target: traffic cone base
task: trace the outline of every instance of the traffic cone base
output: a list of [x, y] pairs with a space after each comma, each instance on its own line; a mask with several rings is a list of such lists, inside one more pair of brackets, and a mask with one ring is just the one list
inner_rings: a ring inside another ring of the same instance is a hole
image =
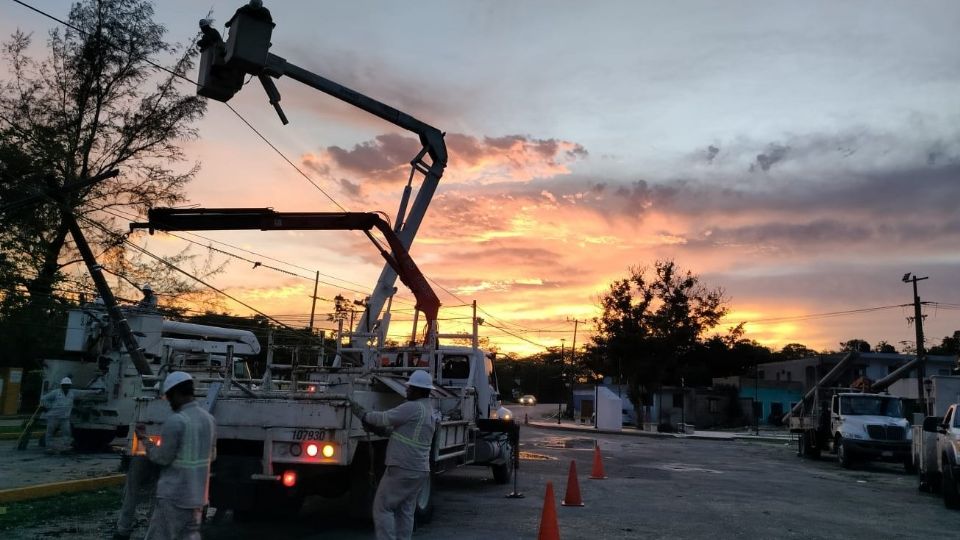
[[552, 482], [547, 481], [546, 490], [540, 523], [538, 531], [538, 540], [559, 540], [559, 531], [556, 511], [555, 506], [555, 496]]
[[560, 503], [564, 506], [584, 506], [581, 495], [576, 470], [576, 462], [571, 460], [565, 497]]
[[602, 459], [598, 443], [595, 448], [593, 459], [593, 465], [591, 474], [589, 479], [606, 479], [607, 477], [605, 474]]

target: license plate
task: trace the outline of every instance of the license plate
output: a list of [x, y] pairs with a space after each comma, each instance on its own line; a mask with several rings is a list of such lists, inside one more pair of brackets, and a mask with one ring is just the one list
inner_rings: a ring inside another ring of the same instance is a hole
[[893, 457], [893, 452], [891, 451], [883, 451], [881, 455], [883, 456], [881, 457]]
[[293, 440], [325, 440], [327, 434], [325, 430], [305, 429], [295, 429], [293, 432]]

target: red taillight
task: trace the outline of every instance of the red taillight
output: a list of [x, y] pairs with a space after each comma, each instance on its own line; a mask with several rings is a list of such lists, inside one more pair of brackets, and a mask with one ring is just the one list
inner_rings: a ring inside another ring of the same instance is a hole
[[315, 444], [311, 443], [306, 446], [306, 451], [307, 455], [311, 457], [315, 457], [318, 453], [318, 446]]
[[293, 471], [285, 471], [282, 476], [282, 483], [284, 486], [289, 488], [295, 486], [297, 479], [297, 474]]
[[310, 393], [315, 393], [317, 390], [317, 386], [315, 385], [308, 385], [307, 388], [307, 392]]

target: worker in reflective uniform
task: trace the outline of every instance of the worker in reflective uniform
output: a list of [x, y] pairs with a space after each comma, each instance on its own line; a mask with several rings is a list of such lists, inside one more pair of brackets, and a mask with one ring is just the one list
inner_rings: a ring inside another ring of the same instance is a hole
[[185, 372], [177, 371], [169, 374], [163, 383], [162, 389], [174, 412], [164, 423], [161, 431], [159, 445], [150, 441], [142, 424], [137, 425], [135, 433], [145, 448], [148, 459], [161, 467], [157, 486], [155, 507], [146, 536], [147, 540], [163, 540], [200, 539], [201, 510], [207, 505], [211, 461], [215, 458], [215, 427], [213, 417], [194, 400], [193, 378]]
[[437, 419], [436, 413], [429, 398], [433, 386], [429, 373], [419, 369], [411, 375], [407, 384], [407, 401], [388, 411], [365, 413], [360, 420], [368, 431], [376, 431], [382, 428], [392, 428], [388, 444], [385, 461], [386, 468], [375, 495], [373, 506], [373, 517], [377, 540], [410, 539], [413, 532], [415, 503], [421, 489], [430, 477], [430, 452]]
[[64, 377], [60, 382], [60, 389], [51, 390], [41, 398], [41, 405], [45, 408], [46, 429], [44, 441], [48, 452], [71, 448], [72, 443], [72, 427], [70, 421], [75, 399], [83, 395], [101, 393], [102, 389], [92, 391], [72, 389], [72, 380], [68, 377]]

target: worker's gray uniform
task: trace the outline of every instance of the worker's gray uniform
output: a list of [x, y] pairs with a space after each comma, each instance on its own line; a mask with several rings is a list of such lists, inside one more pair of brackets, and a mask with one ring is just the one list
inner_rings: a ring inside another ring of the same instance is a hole
[[163, 539], [177, 540], [186, 539], [201, 539], [199, 533], [202, 509], [208, 502], [210, 465], [215, 456], [215, 429], [213, 417], [199, 406], [195, 400], [183, 406], [166, 420], [161, 431], [161, 444], [157, 446], [151, 443], [145, 443], [148, 459], [162, 467], [157, 484], [156, 503], [146, 536], [146, 540]]
[[415, 503], [421, 489], [430, 478], [430, 452], [437, 416], [429, 397], [413, 401], [408, 401], [388, 411], [367, 413], [364, 418], [366, 422], [377, 426], [393, 428], [389, 441], [385, 461], [386, 469], [380, 481], [373, 504], [373, 519], [378, 540], [410, 539], [413, 530]]
[[130, 536], [137, 525], [137, 508], [141, 503], [149, 501], [151, 504], [150, 511], [152, 515], [155, 505], [155, 494], [158, 476], [158, 466], [144, 456], [132, 456], [128, 468], [121, 508], [118, 517], [116, 528], [116, 532], [125, 536]]
[[48, 449], [55, 449], [58, 436], [66, 441], [65, 447], [70, 447], [72, 439], [72, 429], [70, 421], [75, 399], [80, 396], [95, 392], [77, 390], [72, 388], [65, 394], [60, 387], [44, 395], [41, 399], [41, 403], [47, 410], [44, 416], [46, 423], [45, 443]]

